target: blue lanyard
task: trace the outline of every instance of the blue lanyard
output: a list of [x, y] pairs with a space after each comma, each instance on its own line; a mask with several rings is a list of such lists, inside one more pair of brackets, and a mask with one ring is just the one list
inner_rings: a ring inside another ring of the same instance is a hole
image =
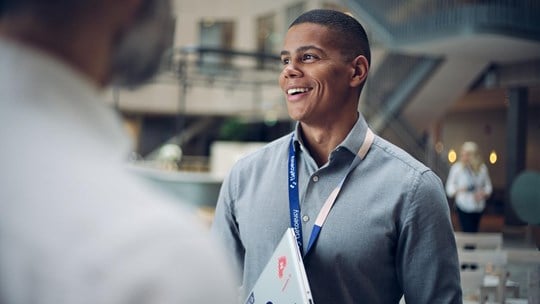
[[300, 216], [300, 206], [298, 185], [297, 174], [296, 154], [293, 146], [294, 144], [294, 133], [291, 137], [289, 148], [288, 168], [289, 196], [290, 222], [290, 227], [292, 227], [294, 231], [296, 238], [297, 243], [301, 253], [303, 256], [303, 245], [302, 226]]
[[301, 218], [301, 214], [299, 194], [298, 171], [294, 146], [294, 134], [292, 135], [289, 147], [288, 170], [289, 199], [290, 219], [290, 224], [294, 231], [299, 249], [304, 257], [309, 253], [320, 233], [320, 231], [347, 177], [366, 155], [375, 137], [372, 131], [368, 129], [364, 140], [355, 158], [350, 165], [348, 170], [336, 188], [332, 192], [321, 209], [315, 221], [305, 253], [303, 251], [303, 240]]

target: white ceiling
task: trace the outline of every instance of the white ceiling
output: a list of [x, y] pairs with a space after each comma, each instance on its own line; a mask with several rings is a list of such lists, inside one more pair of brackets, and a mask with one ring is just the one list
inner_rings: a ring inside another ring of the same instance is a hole
[[449, 56], [453, 57], [458, 56], [470, 59], [475, 58], [498, 63], [504, 63], [519, 62], [533, 59], [540, 58], [540, 41], [528, 40], [509, 36], [486, 33], [477, 33], [464, 31], [452, 37], [444, 37], [439, 40], [435, 39], [425, 43], [413, 43], [401, 46], [399, 48], [412, 53], [424, 54], [428, 54], [436, 56]]
[[[417, 43], [403, 46], [403, 50], [409, 53], [437, 56], [441, 56], [445, 61], [435, 75], [446, 75], [446, 78], [442, 77], [432, 77], [427, 85], [418, 92], [404, 112], [405, 117], [419, 130], [425, 129], [432, 123], [440, 118], [447, 111], [459, 111], [504, 108], [506, 99], [505, 90], [501, 88], [489, 90], [485, 89], [469, 92], [469, 88], [476, 77], [480, 77], [489, 64], [496, 63], [505, 64], [521, 62], [540, 58], [540, 41], [534, 41], [500, 35], [469, 32], [464, 31], [453, 37], [446, 37], [440, 40], [433, 40], [428, 43]], [[529, 90], [529, 104], [540, 104], [540, 83]], [[461, 83], [460, 86], [450, 85], [455, 83]], [[469, 80], [460, 82], [462, 77]]]

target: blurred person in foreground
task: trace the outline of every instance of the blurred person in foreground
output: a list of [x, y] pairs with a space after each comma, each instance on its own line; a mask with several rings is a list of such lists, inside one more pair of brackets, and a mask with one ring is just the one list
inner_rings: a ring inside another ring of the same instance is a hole
[[[250, 291], [287, 227], [295, 228], [298, 243], [304, 255], [304, 261], [315, 304], [346, 303], [398, 303], [403, 294], [407, 303], [462, 303], [456, 245], [452, 229], [447, 201], [441, 181], [431, 170], [400, 149], [373, 133], [358, 109], [360, 94], [369, 71], [370, 51], [367, 36], [360, 23], [346, 14], [329, 10], [312, 10], [298, 17], [288, 29], [281, 54], [283, 69], [278, 81], [285, 95], [290, 117], [298, 122], [294, 131], [237, 162], [222, 186], [212, 229], [224, 242], [242, 278], [244, 294]], [[331, 208], [326, 217], [323, 206]]]
[[2, 15], [0, 19], [0, 188], [0, 304], [27, 303], [102, 303], [234, 303], [237, 298], [233, 275], [211, 240], [209, 232], [192, 214], [150, 190], [124, 168], [124, 160], [131, 148], [117, 114], [99, 98], [104, 87], [111, 82], [133, 86], [146, 80], [156, 69], [170, 33], [171, 8], [168, 0], [0, 0]]
[[448, 196], [455, 199], [455, 203], [462, 232], [467, 232], [474, 233], [479, 231], [481, 217], [486, 205], [486, 199], [492, 194], [492, 186], [487, 167], [483, 161], [477, 144], [469, 141], [462, 144], [459, 161], [452, 165], [446, 183], [446, 191]]

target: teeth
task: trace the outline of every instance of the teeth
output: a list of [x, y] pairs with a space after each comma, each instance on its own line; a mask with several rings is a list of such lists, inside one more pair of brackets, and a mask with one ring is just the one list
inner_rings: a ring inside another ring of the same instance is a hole
[[309, 91], [309, 89], [307, 88], [293, 88], [288, 90], [287, 89], [287, 94], [292, 95], [292, 94], [303, 93]]

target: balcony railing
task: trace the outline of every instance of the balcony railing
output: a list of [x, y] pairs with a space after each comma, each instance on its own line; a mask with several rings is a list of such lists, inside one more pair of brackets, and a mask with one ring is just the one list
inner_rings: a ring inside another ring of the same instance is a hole
[[195, 85], [230, 86], [251, 88], [263, 85], [276, 85], [280, 69], [280, 57], [273, 54], [241, 51], [217, 48], [199, 47], [184, 47], [186, 48], [177, 49], [172, 52], [169, 58], [168, 69], [175, 73], [180, 82], [190, 85]]
[[540, 40], [540, 1], [532, 0], [426, 0], [405, 1], [384, 0], [348, 0], [347, 2], [357, 14], [371, 20], [370, 25], [380, 28], [373, 30], [385, 33], [379, 37], [385, 42], [394, 46], [406, 43], [423, 41], [435, 38], [439, 36], [467, 32], [484, 32], [517, 36], [526, 39]]

